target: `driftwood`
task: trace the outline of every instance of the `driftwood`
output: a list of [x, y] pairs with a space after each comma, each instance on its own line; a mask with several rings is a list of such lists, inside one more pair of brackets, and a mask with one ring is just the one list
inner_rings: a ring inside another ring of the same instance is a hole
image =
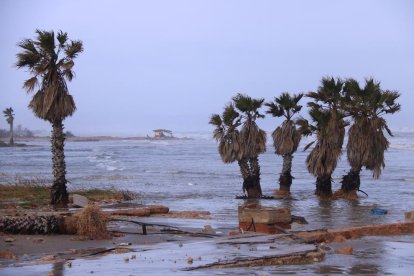
[[[193, 232], [182, 230], [177, 227], [172, 226], [163, 224], [149, 223], [145, 222], [141, 222], [133, 220], [120, 219], [114, 218], [110, 218], [109, 221], [118, 222], [126, 222], [136, 224], [141, 226], [142, 228], [142, 233], [143, 235], [147, 235], [147, 226], [154, 226], [161, 227], [165, 228], [161, 230], [161, 233], [154, 233], [157, 234], [186, 234], [194, 236], [209, 237], [213, 237], [218, 236], [218, 235], [199, 232]], [[115, 232], [131, 234], [138, 234], [140, 233], [136, 233], [126, 232], [116, 230]]]
[[325, 230], [327, 229], [308, 231], [294, 232], [295, 237], [299, 237], [309, 243], [319, 243], [324, 242], [328, 243], [336, 241], [341, 241], [349, 239], [356, 239], [367, 236], [388, 236], [393, 235], [414, 234], [414, 222], [401, 222], [401, 223], [373, 225], [354, 227]]
[[169, 208], [165, 206], [159, 205], [147, 205], [149, 206], [124, 209], [114, 210], [109, 211], [107, 210], [103, 210], [103, 212], [109, 216], [131, 216], [142, 217], [149, 216], [152, 214], [165, 214], [169, 212]]
[[224, 268], [247, 267], [260, 266], [283, 265], [308, 264], [309, 263], [322, 261], [324, 259], [325, 253], [317, 248], [304, 245], [300, 245], [298, 246], [292, 246], [292, 247], [289, 253], [289, 249], [283, 253], [277, 252], [272, 254], [268, 252], [260, 256], [244, 257], [239, 257], [229, 260], [220, 260], [216, 262], [211, 263], [199, 266], [185, 268], [183, 270], [187, 271], [210, 268]]

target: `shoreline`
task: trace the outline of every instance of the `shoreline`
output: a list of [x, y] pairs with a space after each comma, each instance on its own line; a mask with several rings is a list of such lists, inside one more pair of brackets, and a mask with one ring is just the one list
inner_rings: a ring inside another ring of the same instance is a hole
[[[194, 140], [194, 138], [188, 137], [165, 137], [161, 138], [145, 136], [128, 136], [124, 137], [120, 136], [108, 136], [102, 135], [104, 136], [83, 136], [67, 137], [65, 140], [69, 142], [89, 142], [110, 141], [114, 141], [131, 140], [142, 141], [146, 140], [153, 141], [181, 141]], [[34, 137], [15, 137], [15, 142], [20, 142], [41, 141], [50, 140], [50, 136], [36, 136]], [[11, 147], [5, 142], [0, 141], [2, 146], [4, 144], [5, 147]]]

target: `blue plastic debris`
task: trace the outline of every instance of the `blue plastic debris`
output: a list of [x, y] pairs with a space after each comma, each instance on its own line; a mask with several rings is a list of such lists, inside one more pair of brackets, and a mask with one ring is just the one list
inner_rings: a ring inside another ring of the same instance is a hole
[[388, 213], [388, 211], [384, 209], [375, 208], [370, 210], [370, 214], [375, 215], [384, 215]]

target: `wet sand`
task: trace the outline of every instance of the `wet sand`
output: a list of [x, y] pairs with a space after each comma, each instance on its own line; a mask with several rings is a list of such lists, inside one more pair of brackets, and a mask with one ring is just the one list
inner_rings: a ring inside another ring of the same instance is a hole
[[[323, 261], [304, 265], [268, 266], [233, 268], [204, 269], [193, 271], [183, 271], [185, 269], [228, 258], [234, 258], [236, 254], [259, 253], [267, 248], [259, 244], [253, 245], [247, 248], [234, 248], [226, 249], [219, 241], [228, 238], [230, 233], [234, 234], [236, 230], [224, 222], [213, 219], [207, 220], [179, 218], [147, 217], [145, 218], [128, 218], [143, 222], [169, 225], [189, 232], [200, 233], [205, 224], [211, 225], [217, 233], [217, 237], [211, 238], [179, 233], [163, 232], [161, 227], [148, 227], [148, 235], [142, 235], [142, 227], [129, 223], [119, 222], [109, 225], [109, 229], [132, 233], [114, 237], [110, 240], [79, 240], [78, 236], [62, 235], [1, 235], [0, 250], [10, 252], [16, 255], [16, 259], [0, 259], [0, 275], [45, 275], [50, 272], [54, 275], [78, 275], [94, 273], [101, 275], [137, 275], [174, 274], [209, 275], [213, 274], [228, 275], [254, 275], [287, 273], [292, 274], [320, 274], [325, 275], [346, 273], [351, 274], [384, 274], [388, 273], [401, 275], [408, 274], [414, 266], [414, 235], [365, 237], [353, 240], [346, 240], [320, 245], [326, 253]], [[335, 250], [346, 246], [352, 246], [352, 255], [337, 254]], [[283, 247], [284, 241], [274, 243], [275, 247], [279, 249]], [[11, 242], [5, 242], [6, 238], [16, 239]], [[107, 253], [104, 249], [110, 249]]]

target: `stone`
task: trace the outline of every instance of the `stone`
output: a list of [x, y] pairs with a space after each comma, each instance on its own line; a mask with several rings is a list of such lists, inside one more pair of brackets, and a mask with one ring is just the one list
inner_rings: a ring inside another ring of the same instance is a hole
[[347, 255], [351, 255], [353, 254], [353, 250], [352, 246], [343, 246], [345, 247], [337, 248], [335, 251], [335, 253], [340, 254]]
[[87, 206], [89, 202], [89, 200], [84, 196], [78, 194], [74, 194], [72, 195], [73, 207], [82, 208]]
[[409, 212], [405, 212], [405, 218], [409, 220], [414, 220], [414, 211], [407, 211]]
[[202, 233], [214, 235], [216, 234], [216, 231], [211, 227], [213, 226], [207, 225], [206, 224], [202, 230], [201, 229]]
[[244, 206], [239, 206], [238, 210], [239, 222], [243, 222], [250, 223], [254, 220], [254, 223], [272, 224], [277, 223], [291, 223], [292, 217], [289, 208], [262, 207], [256, 208], [248, 208]]
[[16, 239], [12, 237], [5, 237], [4, 240], [4, 242], [10, 243], [15, 241]]

